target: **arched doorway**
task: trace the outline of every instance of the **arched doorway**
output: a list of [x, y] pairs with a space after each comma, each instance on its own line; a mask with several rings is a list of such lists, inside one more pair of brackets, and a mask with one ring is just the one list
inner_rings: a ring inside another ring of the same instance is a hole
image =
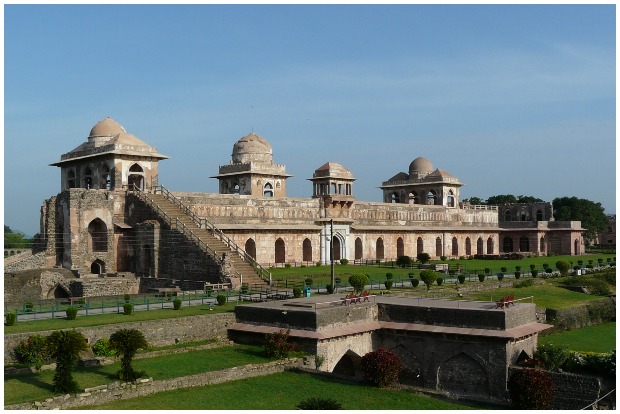
[[513, 241], [511, 237], [505, 237], [503, 241], [502, 249], [504, 253], [508, 253], [513, 252]]
[[487, 254], [491, 255], [494, 254], [494, 242], [492, 238], [490, 236], [487, 241]]
[[361, 357], [349, 349], [340, 359], [334, 368], [332, 373], [346, 376], [356, 377], [361, 363]]
[[418, 255], [424, 252], [424, 246], [423, 239], [420, 237], [418, 237], [417, 240], [417, 255]]
[[438, 257], [443, 256], [443, 250], [442, 241], [440, 237], [437, 237], [436, 240], [436, 251], [435, 255]]
[[519, 251], [522, 252], [528, 252], [530, 251], [529, 238], [525, 236], [521, 236], [519, 240]]
[[247, 254], [255, 260], [256, 260], [256, 245], [255, 241], [251, 238], [249, 238], [245, 243], [245, 247], [244, 249]]
[[459, 254], [458, 245], [458, 241], [456, 237], [453, 237], [452, 242], [452, 256], [453, 256], [457, 257]]
[[302, 247], [302, 257], [303, 261], [307, 262], [311, 262], [312, 260], [312, 245], [311, 241], [307, 238], [303, 240]]
[[404, 248], [404, 242], [401, 236], [397, 240], [397, 257], [403, 256], [405, 255]]
[[540, 242], [540, 249], [541, 253], [546, 253], [546, 241], [545, 237], [541, 237]]
[[128, 186], [131, 188], [135, 187], [141, 190], [144, 190], [145, 183], [144, 174], [143, 168], [139, 164], [135, 163], [129, 168], [128, 181]]
[[341, 242], [338, 236], [334, 235], [332, 239], [333, 247], [333, 259], [334, 261], [338, 261], [342, 259], [341, 250]]
[[91, 273], [94, 274], [104, 274], [105, 272], [105, 264], [102, 260], [98, 259], [91, 263]]
[[485, 253], [483, 252], [484, 246], [484, 242], [482, 238], [480, 236], [477, 241], [477, 253], [478, 255], [482, 255]]
[[285, 242], [280, 238], [278, 238], [275, 242], [275, 263], [285, 263], [286, 256], [285, 249]]
[[384, 258], [384, 243], [382, 238], [378, 238], [376, 242], [376, 259], [379, 260], [383, 260]]
[[465, 243], [465, 253], [467, 256], [471, 256], [472, 252], [471, 239], [468, 237], [467, 236]]
[[107, 252], [107, 241], [108, 237], [107, 228], [106, 224], [100, 219], [96, 218], [89, 223], [88, 227], [90, 250], [92, 252]]
[[359, 260], [363, 258], [363, 245], [361, 240], [358, 236], [355, 241], [355, 260]]

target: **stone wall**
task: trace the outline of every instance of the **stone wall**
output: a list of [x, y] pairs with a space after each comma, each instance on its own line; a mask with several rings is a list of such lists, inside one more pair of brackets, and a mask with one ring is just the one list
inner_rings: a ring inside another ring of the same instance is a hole
[[47, 252], [43, 251], [35, 254], [26, 254], [23, 256], [17, 257], [9, 263], [5, 263], [4, 268], [5, 272], [12, 272], [21, 270], [25, 270], [43, 268], [53, 267], [55, 264], [55, 259], [53, 256], [49, 256]]
[[96, 278], [92, 277], [80, 279], [71, 280], [71, 290], [74, 296], [79, 297], [113, 296], [127, 294], [135, 294], [139, 293], [140, 279], [132, 276], [126, 277], [102, 277]]
[[32, 269], [23, 271], [9, 272], [5, 273], [4, 278], [4, 304], [9, 307], [20, 306], [25, 302], [30, 301], [35, 301], [42, 299], [53, 298], [56, 286], [61, 285], [64, 292], [68, 293], [70, 290], [69, 283], [76, 278], [72, 272], [66, 269]]
[[[120, 329], [138, 329], [143, 333], [148, 342], [156, 346], [162, 346], [171, 345], [177, 342], [187, 342], [218, 338], [225, 338], [227, 334], [227, 327], [235, 322], [234, 313], [219, 313], [210, 315], [203, 315], [139, 322], [131, 322], [93, 327], [74, 328], [83, 334], [91, 345], [101, 338], [108, 338], [113, 333]], [[46, 336], [50, 335], [53, 331], [44, 331], [33, 333], [4, 334], [4, 358], [5, 364], [15, 362], [12, 352], [19, 342], [34, 334], [38, 334]]]
[[83, 393], [53, 397], [42, 401], [4, 406], [5, 410], [66, 409], [90, 405], [96, 405], [118, 400], [145, 396], [161, 392], [179, 389], [210, 385], [231, 381], [277, 373], [303, 366], [305, 360], [301, 358], [291, 358], [260, 364], [253, 364], [170, 379], [166, 380], [140, 379], [134, 382], [126, 383], [117, 381], [110, 384], [85, 389]]

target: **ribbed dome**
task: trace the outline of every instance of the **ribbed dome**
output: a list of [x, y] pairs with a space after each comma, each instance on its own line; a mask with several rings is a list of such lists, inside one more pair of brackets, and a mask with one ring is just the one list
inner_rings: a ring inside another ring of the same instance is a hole
[[273, 162], [272, 151], [272, 147], [267, 140], [256, 134], [250, 133], [237, 141], [233, 146], [232, 159], [233, 163], [265, 162]]
[[89, 137], [112, 137], [122, 133], [126, 132], [124, 128], [110, 117], [107, 117], [99, 122], [92, 128], [90, 132]]
[[419, 175], [415, 173], [423, 173], [424, 176], [426, 172], [427, 173], [433, 172], [433, 166], [431, 162], [427, 159], [423, 157], [419, 157], [412, 161], [409, 167], [409, 176]]

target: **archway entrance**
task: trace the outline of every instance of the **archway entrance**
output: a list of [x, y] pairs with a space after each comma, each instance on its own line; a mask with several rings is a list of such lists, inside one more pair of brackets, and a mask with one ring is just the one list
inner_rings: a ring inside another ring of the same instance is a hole
[[91, 273], [94, 274], [104, 274], [105, 272], [105, 264], [102, 260], [96, 259], [91, 265]]
[[333, 236], [332, 240], [333, 246], [333, 260], [338, 262], [341, 258], [341, 244], [340, 240], [337, 236]]

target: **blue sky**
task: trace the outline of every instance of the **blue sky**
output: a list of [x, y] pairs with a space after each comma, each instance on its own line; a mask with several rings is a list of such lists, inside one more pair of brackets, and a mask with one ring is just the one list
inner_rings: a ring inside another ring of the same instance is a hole
[[549, 201], [560, 196], [576, 196], [603, 203], [607, 213], [615, 213], [616, 11], [612, 5], [393, 5], [389, 6], [263, 5], [183, 6], [155, 5], [4, 5], [4, 162], [4, 222], [12, 228], [31, 235], [38, 232], [40, 205], [60, 190], [60, 169], [48, 165], [86, 140], [92, 125], [109, 115], [132, 133], [172, 158], [160, 163], [160, 183], [174, 191], [217, 192], [217, 166], [229, 163], [234, 142], [253, 130], [273, 145], [274, 161], [287, 165], [289, 197], [310, 197], [312, 172], [327, 161], [340, 162], [357, 177], [353, 193], [359, 200], [381, 201], [380, 183], [407, 168], [414, 158], [422, 155], [465, 182], [460, 198], [501, 194], [532, 195]]

